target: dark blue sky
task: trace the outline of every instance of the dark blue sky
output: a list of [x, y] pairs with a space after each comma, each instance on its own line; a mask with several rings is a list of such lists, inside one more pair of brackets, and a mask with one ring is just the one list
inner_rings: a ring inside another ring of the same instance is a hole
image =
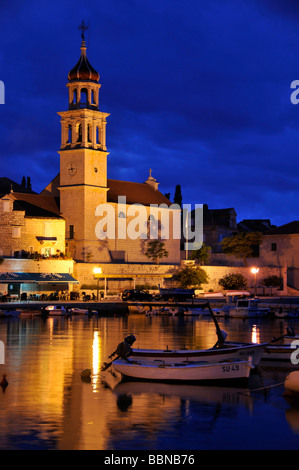
[[144, 182], [151, 167], [162, 192], [170, 192], [173, 199], [176, 184], [181, 185], [184, 204], [206, 203], [211, 208], [235, 207], [239, 221], [245, 218], [270, 218], [271, 222], [278, 225], [299, 219], [299, 106], [291, 103], [291, 81], [299, 79], [299, 2], [287, 0], [88, 0], [52, 0], [48, 3], [37, 0], [1, 0], [0, 8], [0, 78], [5, 84], [5, 105], [0, 105], [0, 174], [21, 183], [22, 175], [31, 176], [33, 190], [40, 192], [59, 171], [60, 123], [57, 112], [67, 109], [67, 74], [79, 59], [81, 38], [78, 26], [82, 20], [91, 25], [86, 37], [88, 59], [100, 75], [100, 109], [111, 114], [107, 124], [108, 178]]

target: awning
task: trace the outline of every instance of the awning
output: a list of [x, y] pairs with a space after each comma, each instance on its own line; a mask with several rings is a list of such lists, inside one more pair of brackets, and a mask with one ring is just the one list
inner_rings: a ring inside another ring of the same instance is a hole
[[0, 273], [0, 283], [39, 283], [37, 284], [45, 283], [49, 284], [49, 283], [53, 284], [64, 283], [64, 284], [69, 283], [73, 283], [80, 284], [74, 277], [67, 273]]

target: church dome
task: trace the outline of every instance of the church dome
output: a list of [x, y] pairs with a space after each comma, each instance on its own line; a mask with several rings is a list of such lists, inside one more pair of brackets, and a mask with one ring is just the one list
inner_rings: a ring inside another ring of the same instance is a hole
[[83, 39], [81, 47], [81, 56], [79, 60], [73, 69], [69, 72], [68, 77], [68, 81], [87, 81], [98, 82], [100, 77], [99, 73], [92, 67], [87, 58], [86, 53], [86, 49], [85, 42]]

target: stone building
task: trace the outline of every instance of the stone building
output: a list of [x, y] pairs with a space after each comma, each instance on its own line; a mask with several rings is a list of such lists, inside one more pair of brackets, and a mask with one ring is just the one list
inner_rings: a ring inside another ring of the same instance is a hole
[[[180, 233], [176, 239], [173, 226], [180, 211], [170, 209], [171, 203], [158, 189], [158, 184], [151, 174], [144, 183], [140, 183], [107, 179], [107, 162], [108, 152], [106, 142], [106, 127], [108, 114], [100, 110], [99, 101], [99, 74], [91, 65], [87, 58], [84, 37], [81, 46], [81, 56], [75, 67], [69, 72], [67, 85], [69, 101], [68, 110], [59, 112], [61, 124], [60, 172], [41, 193], [41, 195], [59, 199], [60, 213], [66, 222], [66, 251], [78, 261], [89, 262], [122, 262], [133, 263], [150, 261], [144, 254], [150, 223], [157, 225], [157, 239], [161, 236], [161, 230], [169, 227], [169, 232], [164, 241], [168, 255], [162, 262], [177, 265], [180, 261]], [[98, 228], [105, 219], [109, 226], [106, 232], [99, 234]], [[143, 219], [138, 216], [138, 205], [142, 206]]]

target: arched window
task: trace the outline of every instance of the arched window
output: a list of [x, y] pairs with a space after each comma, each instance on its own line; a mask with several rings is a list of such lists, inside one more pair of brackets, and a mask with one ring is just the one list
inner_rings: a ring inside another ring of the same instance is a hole
[[70, 125], [68, 125], [68, 134], [67, 143], [72, 143], [72, 126]]
[[87, 129], [87, 140], [88, 142], [92, 142], [92, 129], [91, 124], [88, 124]]
[[86, 88], [82, 88], [84, 89], [81, 89], [81, 96], [80, 101], [81, 107], [87, 106], [88, 104], [88, 93]]
[[77, 95], [77, 91], [75, 88], [73, 95], [73, 104], [76, 104], [77, 103], [77, 99], [78, 93]]
[[100, 130], [98, 125], [96, 128], [96, 144], [100, 144]]
[[91, 104], [94, 104], [92, 105], [96, 104], [95, 99], [94, 90], [91, 90]]
[[81, 123], [78, 123], [77, 126], [77, 136], [78, 134], [77, 142], [82, 142], [82, 127]]

